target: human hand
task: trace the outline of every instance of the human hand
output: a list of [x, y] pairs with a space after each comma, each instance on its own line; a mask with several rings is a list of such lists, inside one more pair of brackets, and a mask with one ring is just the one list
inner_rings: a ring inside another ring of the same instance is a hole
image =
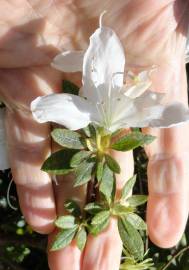
[[[9, 108], [7, 115], [7, 122], [10, 158], [13, 175], [17, 186], [21, 207], [27, 220], [36, 231], [47, 233], [53, 230], [53, 224], [56, 214], [52, 186], [49, 176], [40, 170], [41, 164], [51, 151], [49, 133], [51, 128], [47, 125], [39, 125], [32, 118], [29, 111], [30, 103], [35, 97], [60, 90], [61, 81], [66, 76], [52, 69], [49, 65], [58, 50], [75, 49], [82, 49], [87, 47], [89, 35], [97, 28], [99, 15], [105, 8], [108, 12], [104, 19], [104, 24], [114, 28], [125, 46], [128, 67], [138, 70], [156, 65], [157, 69], [152, 78], [154, 90], [167, 92], [167, 101], [179, 100], [187, 104], [184, 57], [185, 39], [183, 34], [186, 30], [188, 1], [159, 1], [155, 4], [150, 1], [119, 1], [115, 3], [107, 0], [103, 5], [98, 1], [78, 1], [75, 6], [57, 1], [56, 6], [50, 1], [40, 4], [40, 0], [35, 2], [34, 12], [31, 12], [32, 1], [14, 1], [10, 4], [4, 1], [0, 4], [5, 12], [4, 14], [0, 48], [0, 83], [1, 95]], [[149, 196], [147, 220], [150, 237], [157, 244], [164, 247], [174, 245], [179, 239], [184, 229], [188, 213], [187, 188], [187, 141], [188, 125], [165, 130], [149, 130], [158, 137], [155, 142], [146, 149], [150, 159], [149, 166]], [[57, 252], [49, 253], [49, 262], [52, 269], [82, 269], [118, 269], [121, 251], [121, 242], [113, 220], [108, 230], [97, 238], [89, 237], [85, 251], [82, 255], [74, 243], [69, 247]], [[66, 198], [79, 195], [81, 202], [85, 195], [85, 190], [72, 190], [71, 179], [64, 179], [55, 189], [55, 196], [57, 204], [57, 215], [63, 211], [63, 203]], [[133, 166], [132, 153], [122, 154], [114, 154], [121, 164], [122, 171], [117, 180], [117, 189], [123, 185], [123, 181], [133, 174]], [[66, 77], [79, 82], [79, 75]], [[179, 179], [180, 189], [177, 188], [177, 174]], [[14, 7], [15, 14], [11, 14]], [[178, 225], [173, 228], [172, 223]]]

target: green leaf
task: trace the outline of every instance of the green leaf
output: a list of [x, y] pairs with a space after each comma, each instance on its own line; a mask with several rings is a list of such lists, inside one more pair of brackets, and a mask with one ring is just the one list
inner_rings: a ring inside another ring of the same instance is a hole
[[87, 127], [83, 128], [84, 133], [87, 137], [91, 138], [95, 138], [96, 136], [96, 131], [95, 127], [91, 124], [90, 123]]
[[108, 203], [110, 203], [114, 200], [115, 194], [115, 178], [113, 173], [107, 165], [105, 164], [103, 172], [102, 179], [100, 185], [100, 189], [99, 187], [100, 192], [104, 195]]
[[67, 200], [64, 204], [65, 209], [71, 214], [76, 217], [80, 217], [81, 215], [81, 210], [78, 204], [73, 200], [69, 200], [71, 199]]
[[84, 210], [89, 213], [92, 214], [96, 214], [103, 210], [102, 206], [99, 204], [94, 202], [90, 202], [92, 203], [87, 203], [89, 204], [85, 205]]
[[144, 195], [134, 195], [130, 197], [127, 199], [127, 201], [131, 207], [136, 207], [143, 204], [147, 202], [148, 196]]
[[119, 165], [116, 160], [111, 157], [110, 155], [106, 154], [105, 157], [106, 162], [109, 168], [115, 173], [119, 174], [121, 170], [120, 166]]
[[91, 225], [89, 229], [91, 234], [95, 236], [96, 236], [108, 227], [110, 220], [108, 217], [105, 221], [104, 219], [104, 222], [97, 225]]
[[155, 137], [150, 135], [146, 135], [140, 132], [133, 132], [124, 136], [119, 139], [114, 143], [111, 146], [112, 149], [119, 151], [128, 151], [136, 148], [140, 146], [142, 146], [146, 144], [150, 144], [155, 138]]
[[58, 143], [60, 145], [67, 148], [72, 149], [83, 149], [85, 148], [85, 144], [83, 139], [79, 133], [70, 130], [58, 128], [56, 129], [54, 129], [51, 133], [51, 135], [54, 141]]
[[[101, 211], [101, 212], [96, 215], [93, 219], [92, 222], [95, 219], [94, 223], [89, 227], [90, 233], [94, 235], [95, 236], [99, 234], [101, 232], [108, 227], [110, 220], [110, 212], [108, 211]], [[104, 212], [105, 212], [105, 216], [104, 213]], [[103, 216], [104, 214], [104, 217]]]
[[63, 149], [52, 154], [43, 164], [41, 169], [46, 172], [52, 174], [58, 175], [62, 175], [67, 174], [73, 171], [73, 168], [70, 167], [70, 161], [75, 153], [76, 153], [76, 150], [73, 150]]
[[74, 228], [76, 224], [75, 223], [75, 217], [71, 215], [64, 215], [66, 216], [61, 216], [56, 219], [55, 224], [58, 228], [65, 229], [67, 229]]
[[103, 223], [104, 223], [105, 220], [109, 219], [110, 215], [110, 211], [106, 210], [104, 211], [102, 211], [96, 214], [93, 218], [91, 224], [93, 225], [97, 225]]
[[79, 186], [85, 184], [91, 179], [93, 172], [94, 167], [96, 163], [96, 160], [94, 158], [90, 158], [82, 162], [82, 164], [75, 169], [75, 173], [76, 177], [74, 187]]
[[67, 80], [63, 80], [62, 85], [62, 89], [64, 93], [72, 94], [74, 95], [78, 95], [79, 91], [79, 87], [73, 83]]
[[124, 218], [119, 218], [118, 221], [118, 227], [120, 236], [125, 247], [132, 256], [137, 260], [142, 260], [144, 255], [144, 246], [143, 241], [138, 231]]
[[99, 161], [97, 164], [96, 175], [97, 181], [100, 182], [102, 178], [104, 166], [104, 162], [103, 161]]
[[71, 167], [75, 167], [79, 166], [82, 162], [83, 161], [90, 157], [91, 153], [90, 151], [80, 151], [76, 153], [72, 158], [70, 164]]
[[134, 213], [128, 213], [125, 217], [128, 222], [136, 229], [139, 230], [146, 230], [147, 228], [147, 226], [143, 219], [141, 217]]
[[55, 240], [52, 245], [51, 250], [54, 251], [61, 249], [69, 245], [73, 239], [75, 235], [76, 231], [79, 228], [76, 226], [73, 228], [64, 230], [60, 232], [56, 235]]
[[129, 194], [132, 190], [136, 181], [136, 175], [135, 175], [131, 177], [125, 184], [122, 190], [121, 196], [121, 200], [125, 200], [128, 196]]
[[78, 248], [82, 251], [84, 249], [87, 239], [87, 233], [84, 227], [81, 227], [81, 230], [80, 228], [76, 236], [76, 241]]
[[119, 203], [115, 203], [112, 210], [112, 214], [117, 216], [121, 216], [126, 215], [129, 213], [133, 212], [134, 210], [132, 207], [123, 205]]

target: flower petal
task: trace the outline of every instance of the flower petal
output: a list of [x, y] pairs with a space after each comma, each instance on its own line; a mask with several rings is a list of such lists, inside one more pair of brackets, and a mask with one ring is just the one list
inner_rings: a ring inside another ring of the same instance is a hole
[[151, 82], [149, 81], [145, 81], [147, 82], [141, 82], [129, 87], [123, 87], [123, 90], [120, 90], [125, 92], [124, 94], [128, 97], [134, 99], [140, 96], [151, 86]]
[[115, 85], [119, 86], [123, 86], [123, 76], [125, 61], [124, 51], [119, 39], [113, 30], [109, 28], [105, 27], [100, 27], [102, 28], [98, 28], [90, 38], [90, 44], [84, 56], [83, 69], [83, 84], [85, 85], [94, 84], [96, 87], [100, 85], [110, 83], [113, 81]]
[[163, 128], [172, 127], [189, 121], [189, 111], [182, 103], [178, 102], [179, 103], [174, 103], [164, 107], [159, 118], [160, 119], [155, 119], [150, 121], [149, 124], [150, 127], [156, 127]]
[[5, 109], [0, 109], [0, 170], [4, 170], [10, 168], [10, 166], [8, 158], [7, 145], [6, 140], [5, 123]]
[[60, 54], [59, 54], [54, 58], [52, 64], [51, 62], [51, 66], [58, 70], [65, 72], [75, 72], [82, 71], [83, 61], [84, 52], [82, 51], [67, 51]]
[[78, 96], [69, 94], [53, 94], [45, 96], [36, 98], [31, 104], [31, 110], [35, 119], [39, 122], [42, 123], [50, 121], [60, 124], [71, 130], [76, 130], [87, 126], [91, 121], [91, 115], [93, 112], [91, 108], [91, 104], [84, 99]]
[[163, 93], [154, 92], [149, 90], [147, 91], [145, 91], [145, 93], [141, 95], [134, 100], [135, 106], [140, 109], [145, 108], [152, 106], [159, 105], [162, 101], [163, 97], [164, 99], [165, 94]]

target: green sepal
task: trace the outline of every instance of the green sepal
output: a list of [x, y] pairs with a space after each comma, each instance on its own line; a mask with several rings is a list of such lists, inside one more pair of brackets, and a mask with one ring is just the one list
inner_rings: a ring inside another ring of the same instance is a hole
[[69, 130], [60, 128], [56, 128], [58, 129], [54, 129], [51, 133], [51, 135], [54, 141], [60, 145], [67, 148], [72, 149], [84, 149], [86, 146], [84, 140], [80, 134], [74, 131]]
[[90, 157], [91, 153], [92, 154], [90, 151], [86, 151], [82, 150], [84, 151], [80, 151], [75, 154], [72, 158], [70, 162], [70, 166], [74, 168], [80, 165], [82, 162], [83, 161]]
[[75, 217], [71, 215], [64, 215], [66, 216], [61, 216], [56, 219], [55, 224], [58, 228], [65, 229], [67, 229], [74, 228], [76, 224], [75, 223]]
[[83, 250], [86, 244], [87, 238], [87, 233], [84, 227], [82, 226], [78, 231], [76, 237], [76, 243], [78, 247], [81, 251]]
[[105, 164], [102, 177], [102, 180], [101, 180], [99, 189], [101, 193], [102, 193], [109, 204], [114, 201], [115, 195], [116, 186], [114, 173], [110, 169], [107, 165], [108, 164]]
[[115, 159], [110, 156], [111, 155], [106, 154], [105, 157], [105, 159], [106, 163], [111, 170], [115, 173], [119, 174], [121, 171], [121, 169], [119, 165]]
[[81, 210], [78, 204], [73, 200], [69, 199], [70, 200], [66, 200], [64, 204], [64, 206], [67, 211], [68, 212], [74, 216], [76, 217], [80, 217], [81, 215]]
[[111, 146], [112, 149], [119, 151], [128, 151], [136, 148], [140, 146], [146, 145], [152, 143], [155, 138], [154, 136], [150, 135], [143, 134], [142, 132], [132, 132], [120, 138], [114, 143]]
[[130, 254], [137, 260], [142, 260], [144, 256], [144, 246], [143, 241], [140, 234], [139, 233], [126, 219], [127, 218], [118, 218], [118, 228], [120, 236], [122, 240], [123, 244]]
[[64, 175], [69, 173], [73, 171], [73, 168], [70, 167], [70, 162], [73, 156], [75, 155], [76, 151], [76, 150], [67, 149], [63, 149], [54, 153], [48, 158], [47, 159], [42, 166], [42, 170], [48, 173], [56, 175]]
[[75, 180], [74, 187], [79, 186], [85, 184], [89, 181], [91, 180], [94, 169], [96, 163], [96, 159], [94, 158], [90, 158], [88, 159], [83, 161], [81, 165], [78, 166], [75, 170], [76, 179]]
[[127, 201], [129, 204], [129, 206], [134, 207], [140, 206], [141, 205], [147, 202], [148, 198], [148, 196], [144, 195], [133, 195], [127, 199]]
[[74, 238], [75, 235], [78, 228], [77, 224], [74, 228], [63, 230], [56, 235], [55, 240], [52, 245], [51, 250], [51, 251], [55, 251], [63, 248], [69, 245]]
[[79, 93], [79, 87], [73, 83], [67, 80], [63, 80], [62, 85], [63, 94], [64, 93], [72, 94], [74, 95], [78, 95]]
[[131, 177], [125, 184], [122, 190], [121, 194], [121, 198], [119, 199], [124, 200], [128, 197], [129, 194], [132, 190], [136, 181], [136, 175], [135, 175]]

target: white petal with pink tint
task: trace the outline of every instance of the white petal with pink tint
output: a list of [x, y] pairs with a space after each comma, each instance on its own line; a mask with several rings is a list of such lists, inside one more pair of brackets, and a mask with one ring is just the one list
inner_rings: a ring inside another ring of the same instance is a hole
[[31, 104], [31, 110], [35, 119], [41, 123], [50, 122], [54, 122], [62, 125], [72, 130], [76, 130], [87, 126], [91, 122], [90, 117], [90, 104], [84, 99], [75, 95], [63, 94], [53, 94], [45, 96], [36, 98]]
[[82, 51], [66, 51], [56, 56], [51, 64], [52, 67], [63, 72], [75, 72], [82, 71], [83, 61], [84, 52]]

